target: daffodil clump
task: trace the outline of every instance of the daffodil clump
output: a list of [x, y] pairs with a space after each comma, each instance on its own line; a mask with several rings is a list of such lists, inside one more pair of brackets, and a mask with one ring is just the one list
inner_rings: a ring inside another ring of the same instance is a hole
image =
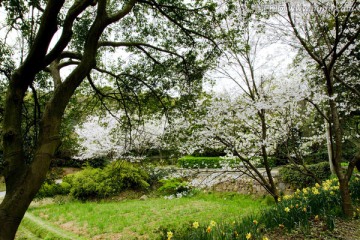
[[208, 222], [203, 223], [196, 221], [193, 222], [188, 225], [185, 230], [172, 231], [168, 231], [164, 238], [168, 240], [182, 239], [191, 240], [199, 240], [230, 239], [263, 240], [269, 240], [269, 238], [262, 233], [264, 229], [265, 225], [253, 217], [250, 216], [245, 218], [240, 221], [234, 221], [230, 224], [221, 224], [216, 222], [212, 220]]
[[[279, 203], [275, 206], [269, 209], [265, 209], [262, 211], [260, 219], [264, 222], [267, 228], [284, 228], [290, 230], [299, 226], [305, 230], [309, 228], [310, 221], [316, 221], [323, 220], [331, 231], [334, 227], [333, 217], [341, 215], [341, 199], [339, 189], [339, 184], [338, 179], [329, 179], [322, 182], [322, 184], [315, 184], [314, 186], [296, 190], [293, 194], [283, 196], [279, 199]], [[360, 188], [360, 179], [356, 177], [351, 180], [350, 188], [354, 202], [359, 202]], [[360, 214], [355, 211], [354, 216], [358, 217]]]
[[[258, 214], [253, 216], [249, 216], [237, 221], [218, 223], [212, 220], [207, 223], [203, 223], [196, 221], [189, 224], [182, 231], [174, 232], [169, 232], [164, 239], [210, 240], [219, 239], [225, 240], [229, 239], [258, 240], [270, 240], [266, 235], [267, 230], [277, 229], [281, 231], [289, 231], [295, 228], [300, 227], [305, 234], [309, 229], [311, 222], [323, 221], [330, 231], [334, 228], [333, 218], [341, 214], [341, 202], [339, 190], [339, 183], [337, 179], [329, 179], [320, 184], [316, 184], [312, 187], [297, 189], [292, 195], [285, 195], [280, 198], [278, 204], [264, 209]], [[356, 177], [351, 180], [350, 188], [354, 202], [359, 204], [360, 194], [360, 179]], [[356, 208], [354, 212], [354, 218], [360, 218], [360, 208]]]

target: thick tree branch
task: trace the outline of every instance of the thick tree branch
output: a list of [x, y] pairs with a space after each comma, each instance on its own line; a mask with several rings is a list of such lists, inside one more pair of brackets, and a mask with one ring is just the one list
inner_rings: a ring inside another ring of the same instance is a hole
[[104, 42], [99, 42], [98, 46], [101, 47], [146, 47], [151, 48], [158, 51], [167, 53], [181, 58], [184, 60], [183, 56], [175, 52], [162, 48], [146, 43], [140, 42], [120, 42], [102, 41]]
[[77, 17], [89, 6], [93, 3], [93, 0], [86, 0], [84, 1], [75, 1], [75, 2], [69, 10], [65, 19], [62, 31], [62, 34], [54, 47], [47, 55], [44, 62], [44, 66], [48, 65], [57, 58], [62, 51], [63, 51], [70, 41], [73, 33], [72, 30], [73, 24]]
[[62, 59], [67, 58], [81, 60], [82, 58], [82, 54], [74, 52], [68, 51], [64, 51], [60, 54], [59, 59]]
[[71, 60], [63, 62], [61, 62], [58, 66], [58, 68], [59, 70], [65, 67], [72, 65], [78, 65], [82, 62]]
[[[64, 0], [49, 0], [42, 17], [39, 29], [32, 46], [27, 57], [24, 62], [18, 70], [20, 75], [27, 75], [27, 81], [22, 82], [24, 92], [27, 88], [31, 83], [36, 73], [40, 71], [43, 67], [43, 59], [44, 59], [50, 43], [57, 29], [57, 18], [61, 8], [63, 6]], [[21, 81], [20, 79], [14, 78], [15, 81]]]
[[130, 0], [123, 8], [123, 9], [118, 12], [117, 13], [113, 15], [108, 17], [109, 24], [110, 23], [112, 23], [118, 21], [128, 14], [130, 13], [130, 12], [137, 2], [137, 0]]

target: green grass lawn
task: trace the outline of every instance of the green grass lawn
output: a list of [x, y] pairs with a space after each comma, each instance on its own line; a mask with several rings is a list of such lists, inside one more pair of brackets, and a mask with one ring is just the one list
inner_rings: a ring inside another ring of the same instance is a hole
[[151, 198], [144, 201], [136, 200], [128, 200], [117, 202], [88, 202], [84, 203], [80, 202], [70, 202], [62, 204], [53, 204], [37, 207], [33, 207], [29, 209], [29, 213], [58, 227], [89, 239], [95, 237], [98, 239], [132, 239], [136, 238], [143, 239], [155, 239], [158, 235], [157, 230], [161, 227], [165, 227], [169, 229], [179, 229], [182, 225], [196, 221], [207, 224], [211, 220], [218, 222], [231, 222], [238, 219], [242, 216], [255, 212], [266, 203], [260, 199], [255, 199], [250, 196], [246, 196], [233, 193], [201, 193], [194, 197], [168, 200], [163, 198]]

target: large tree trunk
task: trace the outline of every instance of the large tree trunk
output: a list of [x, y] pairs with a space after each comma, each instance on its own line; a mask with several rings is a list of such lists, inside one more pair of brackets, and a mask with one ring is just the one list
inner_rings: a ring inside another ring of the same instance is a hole
[[41, 25], [34, 43], [31, 47], [29, 55], [22, 65], [12, 74], [7, 93], [3, 126], [3, 140], [5, 168], [4, 173], [7, 192], [4, 200], [0, 205], [0, 240], [9, 240], [14, 239], [17, 229], [28, 207], [44, 181], [52, 159], [60, 144], [59, 134], [61, 122], [65, 109], [76, 89], [96, 64], [96, 57], [98, 46], [98, 42], [106, 26], [120, 19], [130, 12], [136, 1], [132, 0], [117, 14], [112, 18], [108, 18], [106, 11], [106, 1], [99, 1], [97, 15], [89, 30], [84, 47], [83, 58], [76, 68], [67, 77], [64, 82], [59, 82], [44, 110], [39, 127], [39, 136], [34, 153], [33, 161], [29, 164], [25, 164], [25, 156], [21, 129], [23, 100], [28, 87], [32, 84], [37, 73], [57, 58], [56, 51], [60, 54], [71, 37], [71, 22], [93, 1], [76, 1], [70, 10], [67, 21], [70, 25], [70, 32], [63, 38], [63, 42], [52, 50], [46, 55], [51, 40], [57, 29], [57, 16], [65, 0], [49, 0], [43, 16]]
[[[38, 191], [45, 178], [49, 168], [51, 160], [60, 144], [59, 134], [60, 126], [60, 117], [55, 117], [50, 114], [52, 109], [51, 104], [47, 105], [40, 127], [40, 131], [38, 143], [32, 162], [28, 165], [25, 164], [24, 155], [22, 148], [22, 143], [21, 139], [16, 139], [16, 135], [21, 133], [20, 128], [16, 130], [7, 130], [12, 128], [11, 124], [5, 125], [8, 133], [4, 137], [4, 160], [9, 165], [5, 173], [6, 191], [6, 195], [0, 206], [0, 240], [14, 239], [18, 227], [28, 207]], [[9, 96], [7, 103], [5, 115], [6, 120], [12, 119], [14, 112], [8, 109], [10, 106], [15, 107], [14, 102]], [[8, 96], [14, 95], [10, 88]]]
[[346, 179], [339, 179], [340, 187], [339, 185], [340, 190], [342, 205], [342, 210], [345, 216], [350, 217], [354, 216], [353, 215], [353, 207], [350, 193], [349, 186], [349, 181]]
[[30, 168], [20, 179], [16, 186], [13, 186], [12, 189], [7, 188], [7, 192], [5, 198], [0, 206], [0, 240], [7, 240], [14, 239], [16, 232], [21, 221], [27, 209], [40, 187], [42, 182], [45, 178], [48, 167], [50, 162], [50, 158], [46, 156], [42, 156], [37, 158], [40, 164], [33, 165], [37, 167], [36, 171], [32, 171]]

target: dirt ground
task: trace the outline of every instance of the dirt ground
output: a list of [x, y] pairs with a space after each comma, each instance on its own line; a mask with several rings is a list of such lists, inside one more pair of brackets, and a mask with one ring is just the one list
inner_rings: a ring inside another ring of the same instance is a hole
[[308, 232], [304, 232], [297, 230], [293, 231], [289, 233], [283, 229], [276, 229], [267, 234], [268, 239], [285, 240], [360, 240], [360, 220], [358, 219], [347, 220], [341, 219], [335, 219], [335, 227], [333, 231], [327, 230], [325, 223], [321, 221], [315, 222], [311, 222], [311, 228]]

